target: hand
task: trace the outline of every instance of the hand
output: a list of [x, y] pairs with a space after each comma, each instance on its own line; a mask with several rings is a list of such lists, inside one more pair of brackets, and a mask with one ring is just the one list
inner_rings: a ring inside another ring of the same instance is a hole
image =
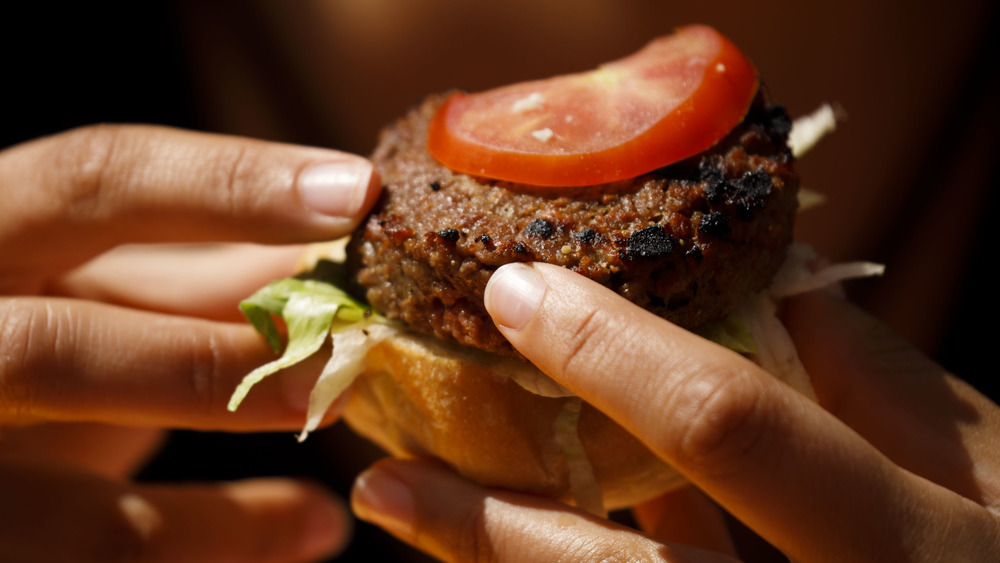
[[[543, 371], [618, 421], [687, 477], [694, 486], [796, 561], [994, 561], [1000, 558], [1000, 447], [1000, 408], [916, 352], [878, 323], [839, 298], [821, 292], [789, 299], [783, 317], [815, 386], [819, 404], [811, 402], [743, 358], [633, 306], [598, 285], [559, 267], [538, 264], [504, 266], [493, 277], [486, 291], [486, 306], [508, 340]], [[361, 476], [351, 499], [360, 518], [379, 523], [401, 538], [445, 560], [625, 560], [710, 561], [735, 555], [717, 510], [693, 489], [684, 489], [635, 510], [649, 536], [541, 499], [482, 489], [433, 466], [417, 462], [384, 461]], [[699, 544], [708, 552], [694, 553], [676, 542]]]
[[[236, 414], [225, 410], [229, 395], [246, 373], [274, 356], [249, 325], [238, 321], [237, 302], [268, 281], [291, 273], [301, 249], [294, 244], [337, 238], [350, 232], [378, 195], [378, 179], [365, 159], [332, 151], [142, 126], [96, 126], [33, 141], [0, 153], [0, 352], [0, 552], [16, 560], [137, 561], [301, 561], [322, 557], [345, 543], [349, 520], [340, 503], [315, 486], [278, 479], [183, 487], [139, 486], [128, 482], [129, 472], [157, 445], [161, 428], [232, 430], [298, 430], [303, 422], [308, 391], [319, 367], [296, 369], [260, 386]], [[125, 243], [171, 243], [121, 246]]]

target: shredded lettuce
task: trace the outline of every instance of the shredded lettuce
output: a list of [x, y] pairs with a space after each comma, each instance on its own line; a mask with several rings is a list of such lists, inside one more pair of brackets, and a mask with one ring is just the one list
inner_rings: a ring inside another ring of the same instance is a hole
[[832, 285], [848, 279], [878, 276], [884, 273], [884, 265], [871, 262], [858, 261], [834, 264], [816, 269], [811, 268], [819, 257], [809, 245], [794, 242], [788, 249], [786, 259], [772, 281], [768, 293], [777, 299], [811, 291]]
[[810, 379], [798, 356], [797, 350], [787, 330], [776, 314], [778, 302], [765, 293], [760, 293], [745, 299], [735, 313], [740, 318], [753, 338], [756, 345], [755, 351], [749, 355], [760, 367], [773, 376], [811, 398], [815, 398]]
[[742, 354], [751, 354], [757, 351], [756, 341], [740, 315], [730, 314], [721, 319], [705, 323], [696, 329], [695, 333], [716, 343]]
[[[263, 288], [240, 304], [241, 312], [276, 352], [281, 352], [280, 357], [254, 370], [243, 379], [230, 398], [228, 410], [235, 411], [255, 385], [274, 373], [303, 361], [317, 352], [329, 336], [336, 352], [322, 373], [310, 395], [307, 420], [300, 439], [316, 428], [332, 402], [345, 390], [363, 370], [365, 356], [372, 347], [398, 329], [385, 318], [371, 312], [371, 309], [332, 284], [312, 279], [287, 278], [273, 282]], [[282, 318], [287, 327], [288, 341], [282, 352], [281, 335], [273, 318]]]
[[489, 369], [495, 373], [508, 378], [525, 390], [533, 394], [549, 398], [559, 398], [570, 397], [574, 394], [542, 372], [533, 364], [516, 359], [498, 357], [490, 354], [487, 364], [485, 360], [480, 360], [483, 365], [488, 365]]
[[366, 357], [371, 348], [400, 330], [396, 325], [390, 324], [379, 316], [377, 321], [370, 319], [352, 326], [339, 328], [334, 327], [331, 337], [333, 352], [310, 394], [305, 426], [298, 437], [299, 441], [304, 441], [309, 433], [317, 429], [330, 405], [345, 391], [364, 370]]
[[881, 275], [884, 271], [884, 265], [868, 262], [853, 262], [836, 264], [817, 269], [811, 268], [818, 256], [809, 245], [794, 242], [788, 249], [786, 258], [768, 289], [745, 300], [734, 314], [747, 330], [755, 346], [749, 355], [766, 371], [810, 397], [814, 396], [808, 375], [798, 356], [794, 343], [783, 324], [776, 314], [778, 304], [783, 298], [820, 289], [848, 279], [868, 277]]
[[798, 118], [793, 122], [793, 126], [788, 138], [788, 145], [795, 157], [799, 158], [813, 148], [820, 139], [836, 129], [837, 119], [837, 114], [832, 106], [828, 104], [824, 104], [812, 113]]
[[583, 402], [578, 396], [568, 397], [553, 424], [554, 438], [564, 455], [567, 463], [568, 479], [574, 503], [576, 507], [601, 517], [607, 517], [602, 491], [586, 452], [579, 434], [579, 417]]

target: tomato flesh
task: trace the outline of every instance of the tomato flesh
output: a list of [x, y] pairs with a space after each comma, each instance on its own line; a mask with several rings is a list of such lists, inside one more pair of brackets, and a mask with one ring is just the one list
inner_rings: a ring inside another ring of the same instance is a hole
[[756, 71], [751, 63], [731, 42], [709, 26], [697, 25], [680, 28], [674, 34], [658, 38], [636, 53], [587, 72], [522, 83], [473, 94], [453, 93], [436, 113], [429, 127], [428, 150], [441, 164], [459, 172], [538, 186], [580, 186], [606, 183], [631, 178], [691, 156], [712, 146], [742, 120], [759, 86]]

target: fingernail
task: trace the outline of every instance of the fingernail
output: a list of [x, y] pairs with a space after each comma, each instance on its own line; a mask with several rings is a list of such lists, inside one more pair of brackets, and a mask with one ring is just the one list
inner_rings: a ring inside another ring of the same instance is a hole
[[414, 506], [414, 499], [409, 487], [392, 474], [376, 466], [362, 473], [356, 480], [352, 495], [352, 504], [355, 514], [360, 518], [384, 528], [393, 533], [405, 538], [411, 535], [415, 511]]
[[313, 165], [302, 171], [298, 179], [298, 188], [303, 201], [308, 206], [321, 214], [340, 217], [352, 217], [360, 212], [366, 197], [373, 170], [370, 163], [361, 159], [347, 160]]
[[514, 263], [503, 266], [494, 273], [487, 284], [484, 297], [486, 307], [497, 325], [518, 331], [525, 326], [532, 317], [542, 300], [546, 287], [540, 275], [530, 266], [520, 263]]

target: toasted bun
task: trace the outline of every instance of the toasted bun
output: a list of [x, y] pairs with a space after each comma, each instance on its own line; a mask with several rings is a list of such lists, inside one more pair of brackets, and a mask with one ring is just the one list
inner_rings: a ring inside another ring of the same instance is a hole
[[[503, 372], [516, 360], [489, 356], [444, 344], [430, 337], [406, 335], [385, 340], [369, 353], [367, 372], [354, 383], [354, 391], [344, 417], [353, 429], [398, 457], [432, 457], [445, 461], [461, 474], [481, 484], [537, 494], [571, 502], [579, 492], [571, 487], [571, 466], [557, 437], [557, 419], [572, 399], [565, 397], [546, 397], [526, 390]], [[586, 403], [580, 410], [578, 434], [608, 510], [630, 506], [683, 484], [683, 479], [626, 431]]]

